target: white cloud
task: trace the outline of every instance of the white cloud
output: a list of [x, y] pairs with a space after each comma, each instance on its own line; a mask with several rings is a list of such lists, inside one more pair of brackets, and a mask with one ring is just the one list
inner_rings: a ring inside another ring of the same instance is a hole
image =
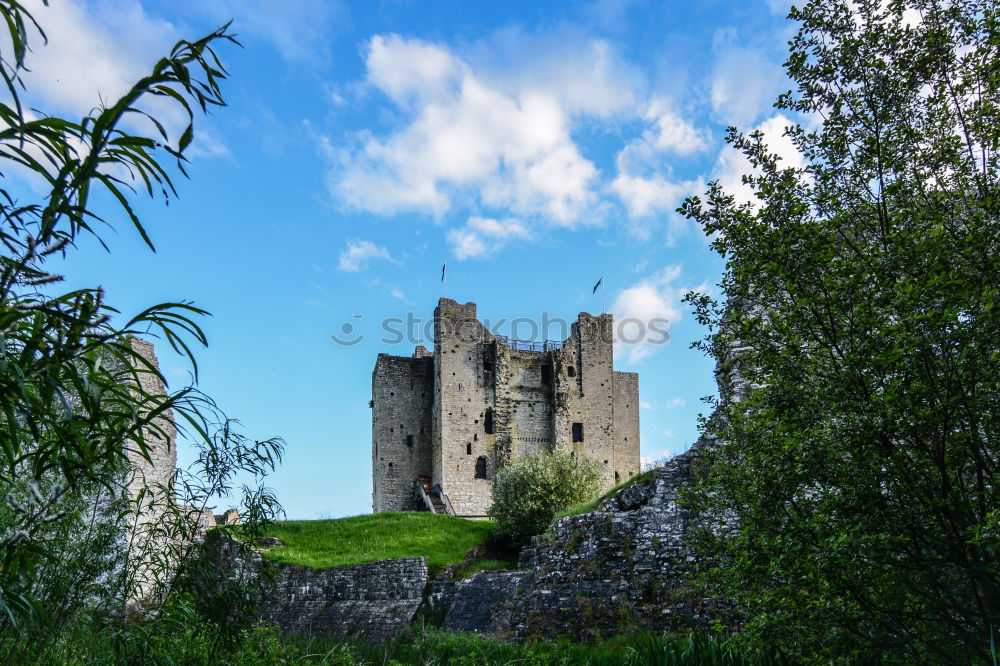
[[681, 397], [676, 397], [667, 402], [667, 409], [673, 409], [673, 408], [686, 406], [686, 400]]
[[644, 132], [643, 141], [659, 150], [675, 153], [681, 155], [688, 155], [708, 148], [708, 138], [706, 132], [697, 128], [682, 117], [673, 107], [672, 103], [667, 99], [660, 97], [650, 102], [644, 115], [645, 120], [654, 122], [655, 128]]
[[542, 92], [558, 100], [561, 107], [568, 115], [584, 115], [605, 119], [622, 114], [633, 116], [643, 101], [638, 91], [643, 87], [642, 76], [621, 58], [609, 42], [595, 38], [572, 26], [564, 25], [555, 29], [528, 33], [516, 27], [500, 30], [469, 50], [468, 59], [476, 71], [510, 96], [521, 96], [525, 91]]
[[522, 222], [516, 219], [509, 219], [499, 220], [474, 216], [469, 218], [465, 226], [448, 232], [448, 239], [457, 258], [461, 260], [469, 258], [478, 258], [500, 250], [511, 240], [518, 238], [529, 238], [530, 234]]
[[687, 290], [674, 286], [682, 271], [680, 266], [673, 265], [623, 290], [617, 297], [612, 307], [616, 324], [615, 355], [633, 364], [651, 355], [668, 343], [667, 331], [681, 319], [680, 299]]
[[611, 188], [622, 201], [633, 218], [645, 217], [653, 214], [674, 211], [685, 196], [702, 192], [705, 186], [701, 179], [677, 182], [671, 181], [658, 173], [647, 177], [635, 176], [620, 172], [612, 183]]
[[77, 0], [66, 0], [45, 6], [41, 0], [26, 0], [25, 5], [42, 27], [48, 39], [46, 45], [34, 31], [29, 36], [34, 47], [28, 58], [29, 72], [23, 73], [26, 87], [34, 102], [59, 112], [83, 115], [101, 102], [115, 102], [138, 79], [149, 72], [157, 60], [168, 52], [178, 35], [175, 26], [166, 21], [149, 16], [138, 2], [133, 0], [85, 5]]
[[[726, 146], [720, 154], [714, 169], [714, 176], [727, 193], [733, 195], [738, 203], [752, 203], [756, 205], [759, 201], [750, 186], [742, 182], [743, 174], [750, 174], [755, 171], [745, 156], [730, 146]], [[776, 114], [753, 129], [760, 130], [764, 136], [764, 141], [770, 152], [778, 155], [781, 160], [780, 166], [785, 167], [803, 168], [805, 164], [804, 158], [789, 137], [784, 135], [785, 128], [792, 125], [791, 121], [782, 114]]]
[[[149, 74], [156, 62], [165, 55], [181, 36], [176, 26], [168, 21], [148, 14], [137, 0], [105, 1], [64, 0], [45, 6], [41, 0], [26, 0], [25, 5], [41, 26], [47, 36], [47, 43], [33, 30], [29, 30], [29, 43], [32, 49], [27, 58], [27, 70], [21, 75], [25, 85], [22, 101], [26, 107], [41, 109], [45, 113], [79, 119], [104, 105], [113, 104], [141, 78]], [[178, 104], [168, 98], [147, 96], [137, 106], [158, 119], [165, 128], [172, 141], [176, 142], [189, 118]], [[205, 121], [199, 120], [194, 142], [187, 152], [189, 156], [216, 156], [228, 154], [227, 149]], [[125, 128], [159, 138], [158, 131], [149, 120], [138, 114], [130, 114], [122, 120]], [[126, 180], [134, 177], [123, 170], [115, 174]], [[34, 187], [31, 174], [20, 174]]]
[[639, 137], [629, 142], [616, 156], [616, 176], [609, 188], [620, 199], [632, 221], [631, 231], [640, 238], [648, 238], [651, 234], [650, 216], [667, 214], [668, 223], [667, 240], [669, 245], [688, 226], [673, 213], [684, 197], [704, 191], [703, 179], [672, 180], [673, 171], [667, 157], [671, 155], [690, 155], [708, 149], [708, 133], [699, 129], [679, 115], [667, 98], [657, 98], [648, 104], [642, 116], [648, 125]]
[[[599, 175], [595, 165], [583, 156], [569, 133], [572, 120], [579, 115], [604, 115], [623, 107], [622, 97], [609, 94], [611, 67], [607, 47], [596, 43], [583, 52], [584, 61], [573, 60], [562, 78], [554, 76], [554, 58], [524, 76], [491, 74], [486, 67], [476, 68], [443, 46], [391, 35], [371, 38], [366, 57], [368, 83], [384, 94], [405, 119], [403, 126], [381, 137], [369, 132], [356, 135], [356, 146], [330, 151], [336, 162], [328, 180], [332, 193], [349, 206], [382, 214], [412, 211], [440, 216], [460, 203], [474, 210], [484, 207], [514, 216], [532, 216], [563, 227], [589, 221], [588, 213], [599, 198], [594, 190]], [[593, 100], [585, 94], [596, 89], [600, 92]], [[589, 75], [598, 77], [592, 86]]]
[[640, 408], [649, 410], [654, 408], [653, 404], [650, 403], [646, 401], [640, 401]]
[[192, 2], [195, 8], [218, 23], [233, 20], [232, 30], [243, 36], [248, 35], [270, 44], [288, 61], [299, 66], [327, 62], [330, 56], [328, 45], [332, 35], [336, 34], [339, 27], [350, 22], [349, 8], [340, 0], [296, 0], [292, 2], [277, 3], [272, 0], [214, 0], [210, 2]]
[[452, 92], [451, 88], [460, 82], [461, 77], [468, 72], [468, 67], [445, 48], [416, 39], [407, 40], [397, 35], [382, 36], [377, 34], [370, 40], [366, 60], [368, 82], [386, 94], [390, 99], [399, 104], [410, 102], [417, 107], [448, 96]]
[[397, 288], [392, 288], [390, 291], [390, 295], [395, 298], [401, 300], [407, 300], [404, 292]]
[[718, 48], [711, 84], [711, 101], [713, 110], [722, 122], [740, 127], [751, 124], [763, 115], [769, 113], [776, 98], [781, 91], [784, 76], [780, 63], [770, 60], [761, 49], [742, 46], [723, 45]]
[[771, 12], [778, 15], [783, 16], [787, 15], [793, 3], [789, 0], [765, 0], [765, 2]]
[[353, 240], [348, 243], [347, 248], [340, 254], [338, 269], [347, 272], [357, 272], [367, 268], [370, 260], [381, 259], [392, 262], [393, 260], [387, 249], [383, 246], [377, 245], [370, 241], [364, 240]]

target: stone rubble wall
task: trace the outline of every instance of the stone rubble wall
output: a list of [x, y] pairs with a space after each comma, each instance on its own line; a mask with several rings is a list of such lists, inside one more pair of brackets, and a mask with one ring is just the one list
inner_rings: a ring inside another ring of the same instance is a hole
[[[132, 575], [134, 587], [130, 592], [130, 603], [149, 602], [157, 590], [158, 568], [161, 563], [150, 559], [150, 554], [164, 552], [171, 557], [177, 546], [161, 532], [160, 525], [174, 501], [172, 490], [177, 468], [176, 429], [172, 410], [166, 410], [153, 420], [153, 426], [144, 430], [142, 443], [146, 448], [146, 455], [142, 455], [139, 441], [126, 441], [124, 448], [126, 457], [129, 462], [129, 470], [124, 481], [124, 495], [136, 513], [131, 522], [130, 533], [125, 539], [135, 571]], [[142, 394], [165, 396], [168, 392], [162, 380], [150, 367], [159, 372], [159, 362], [152, 342], [133, 337], [130, 341], [133, 350], [147, 362], [148, 366], [137, 360], [132, 362]]]
[[633, 484], [604, 501], [599, 511], [558, 519], [548, 531], [522, 550], [518, 571], [480, 573], [463, 580], [429, 581], [425, 558], [407, 558], [329, 569], [310, 569], [264, 562], [259, 554], [241, 555], [228, 550], [218, 561], [235, 571], [247, 566], [258, 571], [270, 566], [277, 574], [265, 600], [261, 620], [295, 634], [321, 634], [383, 641], [412, 623], [422, 604], [441, 613], [445, 630], [477, 633], [506, 640], [565, 637], [591, 639], [644, 630], [655, 632], [705, 627], [732, 610], [727, 604], [702, 597], [689, 578], [699, 561], [684, 541], [690, 527], [690, 517], [678, 505], [679, 493], [691, 481], [692, 467], [698, 464], [698, 448], [669, 461], [652, 480]]
[[218, 532], [212, 532], [208, 542], [219, 567], [234, 573], [260, 575], [267, 569], [273, 578], [268, 582], [267, 591], [261, 605], [260, 624], [279, 626], [286, 633], [304, 635], [324, 635], [380, 641], [391, 638], [411, 624], [418, 609], [423, 601], [428, 579], [427, 561], [424, 557], [384, 560], [344, 567], [314, 569], [265, 561], [260, 554], [250, 550]]
[[[130, 442], [126, 448], [126, 455], [133, 467], [133, 472], [127, 483], [127, 491], [130, 497], [136, 497], [144, 488], [153, 489], [166, 486], [173, 481], [177, 466], [176, 433], [172, 411], [167, 409], [162, 415], [155, 419], [155, 424], [166, 436], [151, 429], [145, 433], [145, 443], [149, 460], [140, 453], [137, 442]], [[144, 392], [154, 395], [165, 395], [167, 391], [161, 380], [147, 368], [136, 362], [136, 367], [140, 374], [139, 381]], [[159, 363], [152, 343], [138, 338], [132, 338], [131, 343], [134, 350], [155, 368], [159, 370]]]
[[690, 480], [691, 466], [696, 453], [688, 453], [670, 460], [653, 481], [634, 484], [606, 501], [599, 511], [558, 519], [547, 534], [536, 537], [521, 553], [520, 570], [511, 572], [484, 572], [461, 581], [432, 584], [431, 599], [445, 608], [444, 626], [447, 630], [476, 632], [505, 639], [569, 637], [580, 639], [603, 637], [643, 629], [658, 631], [703, 627], [730, 610], [726, 604], [701, 597], [688, 578], [698, 562], [693, 552], [683, 543], [690, 519], [677, 503], [679, 490]]

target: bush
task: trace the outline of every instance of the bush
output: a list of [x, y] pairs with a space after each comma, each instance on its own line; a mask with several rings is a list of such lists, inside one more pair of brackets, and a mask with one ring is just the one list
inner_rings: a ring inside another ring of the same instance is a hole
[[550, 454], [541, 454], [522, 458], [498, 472], [492, 490], [492, 505], [487, 514], [495, 520], [494, 533], [499, 540], [515, 543], [525, 543], [529, 537], [544, 530], [557, 513], [592, 499], [600, 492], [601, 465], [596, 461], [559, 452]]

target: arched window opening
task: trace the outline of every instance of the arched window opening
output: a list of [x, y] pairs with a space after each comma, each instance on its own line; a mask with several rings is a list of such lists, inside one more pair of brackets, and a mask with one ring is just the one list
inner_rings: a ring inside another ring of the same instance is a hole
[[467, 443], [467, 455], [471, 455], [472, 453], [472, 447], [471, 443]]
[[494, 434], [494, 414], [492, 408], [487, 408], [485, 412], [484, 423], [484, 429], [486, 434]]
[[475, 479], [487, 479], [487, 460], [485, 456], [481, 456], [477, 458], [475, 470]]
[[575, 367], [573, 366], [568, 366], [567, 369], [567, 373], [569, 377], [575, 377], [576, 375]]

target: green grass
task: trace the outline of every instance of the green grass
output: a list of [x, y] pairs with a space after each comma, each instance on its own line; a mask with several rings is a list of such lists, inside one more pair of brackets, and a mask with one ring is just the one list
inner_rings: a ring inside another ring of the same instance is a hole
[[501, 558], [485, 557], [474, 561], [458, 570], [455, 574], [456, 579], [467, 578], [478, 573], [486, 571], [501, 571], [514, 569], [517, 565], [517, 559], [516, 555], [506, 558]]
[[345, 566], [384, 559], [427, 556], [429, 568], [435, 572], [448, 565], [461, 562], [469, 550], [488, 541], [492, 521], [477, 521], [425, 512], [383, 512], [331, 520], [278, 521], [268, 531], [268, 536], [278, 537], [285, 545], [264, 553], [267, 560], [314, 568]]
[[173, 622], [156, 621], [133, 626], [118, 636], [104, 628], [82, 622], [59, 636], [46, 653], [26, 663], [56, 666], [127, 663], [162, 664], [263, 666], [273, 664], [327, 664], [339, 666], [559, 666], [767, 666], [786, 662], [745, 652], [731, 639], [698, 634], [681, 636], [643, 634], [620, 636], [604, 641], [577, 643], [566, 640], [514, 643], [488, 639], [477, 635], [447, 633], [418, 623], [381, 645], [321, 636], [284, 635], [274, 628], [249, 629], [232, 646], [212, 649], [213, 628], [190, 616]]
[[655, 468], [641, 473], [617, 485], [602, 495], [590, 501], [555, 514], [555, 519], [597, 511], [599, 503], [623, 489], [635, 484], [654, 480], [660, 468]]

